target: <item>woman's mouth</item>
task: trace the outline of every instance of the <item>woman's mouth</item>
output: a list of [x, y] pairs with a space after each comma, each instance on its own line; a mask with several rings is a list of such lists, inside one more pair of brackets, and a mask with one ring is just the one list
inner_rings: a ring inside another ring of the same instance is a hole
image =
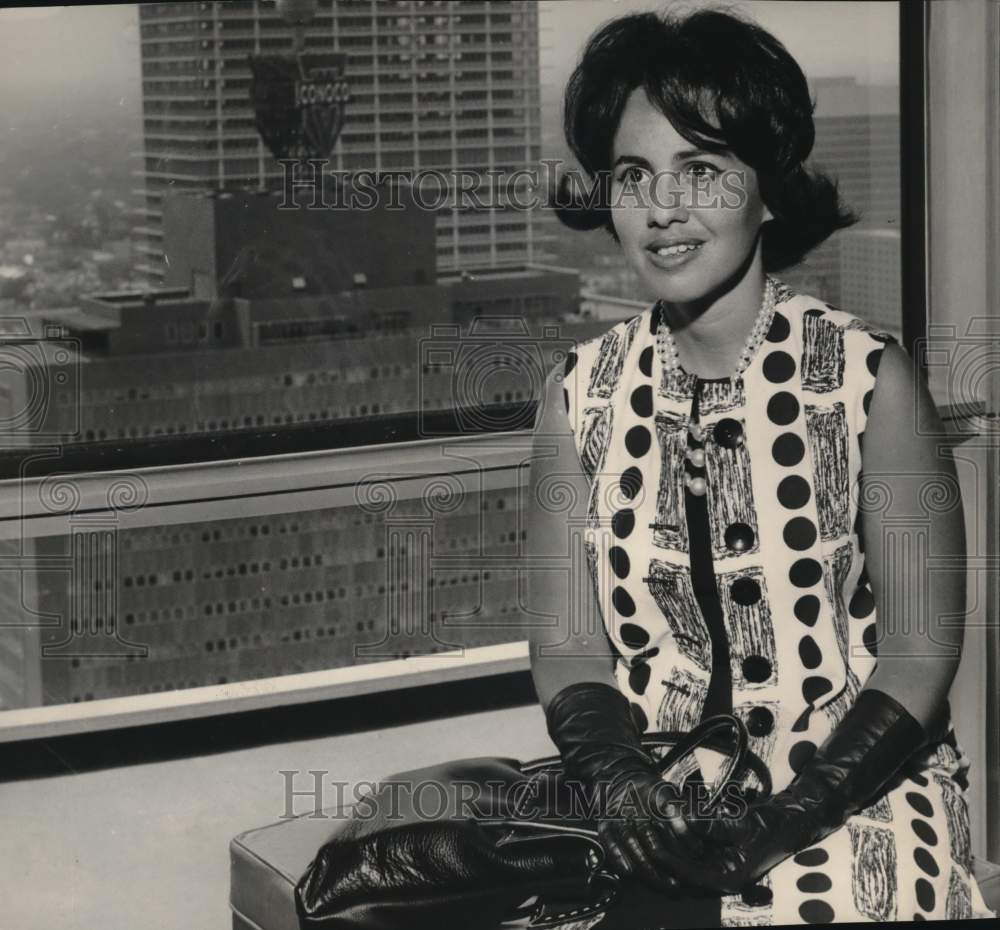
[[667, 246], [651, 247], [647, 248], [646, 252], [652, 264], [660, 268], [673, 269], [690, 261], [702, 247], [704, 243], [698, 242], [690, 242]]

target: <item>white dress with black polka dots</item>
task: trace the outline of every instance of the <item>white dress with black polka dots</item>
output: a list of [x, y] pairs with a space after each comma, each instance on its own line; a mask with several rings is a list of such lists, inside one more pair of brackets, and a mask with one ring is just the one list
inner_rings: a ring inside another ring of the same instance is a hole
[[[619, 652], [616, 679], [645, 730], [688, 730], [703, 718], [710, 683], [726, 679], [721, 700], [749, 726], [752, 750], [768, 765], [775, 791], [782, 790], [844, 715], [876, 664], [875, 604], [865, 568], [857, 495], [865, 423], [884, 342], [893, 339], [850, 314], [780, 285], [774, 322], [741, 378], [706, 381], [663, 364], [656, 347], [658, 304], [577, 347], [567, 360], [563, 385], [566, 407], [582, 466], [591, 484], [585, 545], [596, 596], [611, 643]], [[898, 786], [815, 846], [779, 864], [753, 890], [721, 899], [722, 926], [990, 917], [971, 872], [970, 829], [965, 793], [968, 764], [948, 721], [949, 736], [914, 759]], [[688, 429], [696, 393], [704, 436], [707, 529], [705, 546], [691, 545], [685, 487]], [[702, 574], [709, 550], [715, 581], [715, 631], [728, 648], [728, 673], [720, 676], [717, 650], [692, 580]]]

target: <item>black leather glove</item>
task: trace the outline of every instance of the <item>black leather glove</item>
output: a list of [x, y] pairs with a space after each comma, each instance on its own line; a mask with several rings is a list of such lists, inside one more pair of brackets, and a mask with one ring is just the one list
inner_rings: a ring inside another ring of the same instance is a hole
[[654, 762], [641, 745], [640, 733], [632, 717], [628, 700], [616, 689], [600, 682], [583, 682], [566, 687], [553, 698], [546, 709], [547, 729], [563, 760], [567, 776], [578, 780], [590, 791], [598, 813], [598, 833], [609, 858], [609, 865], [623, 876], [633, 875], [652, 887], [670, 893], [688, 892], [698, 884], [698, 870], [692, 867], [692, 854], [701, 854], [703, 842], [690, 828], [682, 815], [683, 800], [677, 787], [664, 780]]
[[766, 800], [750, 804], [743, 817], [691, 821], [696, 832], [728, 849], [726, 856], [718, 858], [720, 869], [704, 873], [706, 883], [720, 893], [738, 893], [786, 858], [820, 841], [839, 827], [878, 795], [906, 761], [929, 741], [923, 727], [892, 697], [877, 689], [864, 689], [836, 728], [787, 788]]

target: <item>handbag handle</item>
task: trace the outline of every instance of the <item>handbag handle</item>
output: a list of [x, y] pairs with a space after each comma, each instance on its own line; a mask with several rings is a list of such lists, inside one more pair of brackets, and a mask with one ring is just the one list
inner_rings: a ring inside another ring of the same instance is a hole
[[[723, 777], [716, 779], [716, 788], [710, 796], [709, 806], [714, 806], [731, 780], [737, 777], [745, 770], [751, 771], [761, 784], [760, 797], [770, 796], [772, 789], [770, 772], [761, 759], [749, 749], [749, 735], [743, 720], [731, 714], [718, 714], [705, 719], [689, 731], [656, 731], [641, 735], [642, 746], [647, 749], [669, 747], [667, 752], [658, 762], [661, 773], [668, 771], [699, 748], [708, 748], [728, 755]], [[558, 768], [563, 764], [559, 754], [521, 763], [522, 773], [530, 775]]]

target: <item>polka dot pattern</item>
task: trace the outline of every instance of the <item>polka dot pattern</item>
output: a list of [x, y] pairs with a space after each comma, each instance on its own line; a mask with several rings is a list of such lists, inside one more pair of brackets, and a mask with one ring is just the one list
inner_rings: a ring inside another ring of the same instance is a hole
[[814, 709], [810, 705], [802, 712], [793, 724], [791, 728], [791, 732], [796, 733], [806, 732], [809, 728], [810, 720]]
[[798, 551], [808, 550], [816, 541], [818, 533], [815, 524], [806, 517], [796, 517], [786, 523], [783, 532], [784, 541], [789, 548]]
[[649, 633], [641, 626], [635, 623], [622, 623], [619, 629], [619, 637], [625, 645], [632, 649], [642, 649], [649, 643], [650, 639]]
[[814, 847], [802, 851], [795, 855], [794, 860], [797, 864], [808, 867], [814, 867], [826, 864], [829, 860], [829, 855], [826, 850], [820, 847]]
[[619, 482], [619, 488], [622, 497], [628, 500], [632, 500], [636, 497], [643, 486], [643, 479], [641, 470], [634, 466], [630, 466], [622, 475]]
[[904, 796], [907, 802], [917, 813], [926, 818], [931, 818], [933, 815], [933, 808], [930, 802], [925, 795], [915, 792], [909, 792]]
[[775, 310], [771, 325], [766, 336], [767, 341], [777, 343], [785, 341], [790, 336], [790, 324], [788, 318], [784, 316], [781, 312]]
[[782, 479], [778, 487], [778, 499], [782, 506], [788, 509], [799, 509], [805, 506], [810, 500], [811, 492], [808, 482], [800, 476], [792, 475]]
[[637, 425], [627, 432], [625, 440], [626, 449], [633, 458], [640, 458], [644, 456], [649, 452], [652, 440], [649, 430], [644, 425]]
[[610, 564], [615, 575], [620, 579], [624, 579], [628, 577], [630, 570], [630, 561], [627, 552], [620, 546], [613, 546], [608, 553]]
[[817, 748], [816, 744], [808, 740], [804, 740], [796, 743], [792, 746], [789, 755], [789, 764], [793, 771], [798, 774], [804, 766], [815, 753]]
[[629, 685], [636, 694], [640, 696], [644, 694], [649, 682], [651, 671], [649, 664], [645, 662], [640, 662], [633, 667], [629, 674]]
[[639, 360], [639, 368], [641, 373], [646, 377], [652, 377], [652, 366], [654, 350], [652, 346], [648, 346], [641, 352]]
[[803, 875], [798, 879], [797, 886], [800, 891], [813, 894], [826, 892], [832, 889], [832, 881], [827, 875], [821, 872], [813, 872]]
[[789, 392], [783, 391], [772, 396], [767, 405], [767, 415], [771, 422], [780, 426], [786, 426], [792, 423], [799, 415], [800, 406], [795, 396]]
[[615, 609], [620, 616], [627, 617], [631, 617], [636, 613], [636, 608], [634, 600], [624, 588], [619, 586], [613, 589], [612, 594], [612, 602]]
[[766, 379], [773, 383], [785, 383], [795, 374], [795, 361], [787, 352], [775, 350], [767, 355], [763, 364], [763, 372]]
[[822, 663], [822, 654], [820, 649], [815, 640], [811, 636], [805, 635], [799, 642], [799, 655], [803, 665], [808, 669], [815, 669]]
[[810, 587], [818, 584], [822, 577], [822, 566], [812, 558], [796, 559], [789, 572], [789, 576], [793, 585], [800, 588]]
[[832, 691], [833, 686], [829, 679], [822, 676], [809, 676], [803, 682], [802, 688], [803, 698], [809, 703], [813, 703], [828, 693]]
[[794, 467], [802, 461], [805, 449], [803, 441], [794, 433], [782, 433], [774, 442], [772, 448], [772, 456], [779, 465], [786, 467]]
[[652, 387], [649, 385], [641, 385], [632, 392], [631, 399], [631, 406], [636, 415], [640, 417], [651, 417], [653, 409]]
[[797, 619], [808, 626], [814, 626], [819, 615], [820, 607], [820, 602], [817, 596], [812, 594], [808, 594], [800, 597], [796, 600], [793, 610]]
[[918, 878], [915, 884], [917, 902], [922, 909], [926, 911], [932, 911], [935, 905], [936, 897], [933, 885], [925, 878]]
[[849, 612], [852, 617], [856, 619], [864, 619], [870, 616], [875, 610], [875, 606], [873, 592], [868, 587], [858, 587], [852, 597], [849, 603]]
[[926, 845], [932, 847], [937, 845], [938, 839], [937, 835], [931, 824], [923, 820], [915, 819], [911, 821], [911, 826], [914, 832], [920, 841]]
[[802, 903], [799, 908], [799, 913], [803, 921], [807, 923], [817, 924], [830, 923], [834, 921], [835, 913], [833, 909], [827, 902], [817, 899], [811, 899]]
[[876, 624], [873, 623], [864, 629], [862, 636], [862, 640], [863, 644], [872, 657], [877, 657], [878, 652], [877, 647], [877, 641], [878, 637]]
[[922, 847], [918, 847], [914, 852], [914, 860], [918, 868], [931, 877], [937, 877], [940, 873], [940, 869], [932, 854], [926, 849]]
[[613, 515], [611, 524], [613, 534], [619, 539], [627, 539], [631, 534], [635, 526], [635, 516], [634, 511], [630, 508], [624, 508]]
[[751, 907], [761, 907], [769, 905], [773, 899], [773, 892], [767, 885], [755, 885], [744, 890], [741, 895], [743, 903]]

